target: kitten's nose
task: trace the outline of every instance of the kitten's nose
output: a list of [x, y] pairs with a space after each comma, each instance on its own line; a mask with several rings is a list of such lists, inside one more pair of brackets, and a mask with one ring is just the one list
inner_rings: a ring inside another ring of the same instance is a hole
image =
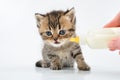
[[54, 37], [54, 40], [57, 41], [59, 39], [56, 37]]

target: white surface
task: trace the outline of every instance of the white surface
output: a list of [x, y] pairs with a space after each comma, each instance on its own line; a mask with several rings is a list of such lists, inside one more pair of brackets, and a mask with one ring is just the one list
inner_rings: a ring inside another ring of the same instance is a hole
[[0, 0], [0, 80], [120, 80], [120, 55], [117, 55], [118, 51], [112, 52], [106, 49], [102, 50], [97, 50], [91, 49], [85, 46], [82, 46], [83, 53], [87, 63], [91, 66], [91, 71], [88, 72], [78, 71], [76, 67], [74, 68], [76, 69], [66, 69], [58, 71], [54, 71], [47, 69], [41, 69], [34, 67], [34, 63], [41, 58], [42, 41], [37, 30], [36, 23], [34, 16], [34, 13], [38, 12], [43, 13], [49, 12], [50, 11], [54, 9], [56, 10], [60, 9], [64, 10], [72, 8], [74, 6], [76, 10], [77, 22], [77, 31], [78, 35], [85, 33], [90, 29], [96, 28], [100, 28], [115, 16], [120, 10], [120, 1], [118, 0]]
[[102, 68], [99, 68], [97, 66], [90, 71], [89, 72], [87, 71], [78, 71], [77, 69], [73, 69], [69, 68], [68, 69], [60, 70], [56, 71], [44, 68], [45, 69], [41, 68], [37, 68], [28, 66], [24, 67], [26, 66], [22, 67], [18, 67], [6, 68], [2, 68], [4, 69], [0, 71], [1, 75], [0, 73], [0, 79], [3, 80], [119, 80], [120, 78], [119, 73], [120, 75], [120, 70], [114, 69], [110, 70], [112, 69], [107, 69], [107, 67], [104, 67], [105, 68], [103, 69], [102, 69], [103, 67], [101, 66], [98, 66]]

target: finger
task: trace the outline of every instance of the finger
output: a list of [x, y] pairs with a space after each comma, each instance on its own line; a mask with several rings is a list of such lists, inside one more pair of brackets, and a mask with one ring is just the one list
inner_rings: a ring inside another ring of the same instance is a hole
[[111, 40], [112, 46], [113, 44], [116, 50], [120, 50], [120, 36], [116, 37]]
[[115, 40], [111, 40], [108, 44], [108, 47], [110, 51], [115, 51], [116, 49]]
[[115, 51], [116, 49], [113, 47], [109, 47], [110, 52], [111, 51]]

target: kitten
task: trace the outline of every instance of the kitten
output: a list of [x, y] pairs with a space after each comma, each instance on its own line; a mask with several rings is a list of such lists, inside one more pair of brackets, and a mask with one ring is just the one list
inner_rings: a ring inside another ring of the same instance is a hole
[[90, 70], [90, 68], [86, 63], [84, 60], [79, 44], [71, 42], [68, 40], [72, 37], [76, 37], [75, 28], [76, 19], [75, 16], [75, 11], [73, 7], [72, 9], [65, 11], [57, 10], [59, 11], [53, 11], [43, 15], [43, 14], [36, 13], [35, 15], [37, 22], [37, 26], [40, 34], [44, 42], [44, 49], [43, 47], [42, 52], [43, 60], [36, 62], [36, 66], [39, 67], [43, 67], [45, 68], [50, 67], [50, 69], [55, 70], [59, 70], [63, 68], [64, 67], [73, 67], [74, 63], [74, 59], [77, 63], [78, 69], [81, 70]]

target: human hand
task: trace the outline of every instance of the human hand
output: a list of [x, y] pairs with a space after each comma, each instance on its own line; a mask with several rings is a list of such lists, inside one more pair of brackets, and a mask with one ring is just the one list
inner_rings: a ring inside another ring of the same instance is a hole
[[[116, 37], [114, 38], [109, 42], [108, 47], [111, 51], [118, 50], [120, 50], [120, 37]], [[104, 26], [104, 28], [109, 28], [116, 27], [120, 27], [120, 11], [111, 21]], [[119, 51], [119, 53], [120, 53], [120, 52]]]

